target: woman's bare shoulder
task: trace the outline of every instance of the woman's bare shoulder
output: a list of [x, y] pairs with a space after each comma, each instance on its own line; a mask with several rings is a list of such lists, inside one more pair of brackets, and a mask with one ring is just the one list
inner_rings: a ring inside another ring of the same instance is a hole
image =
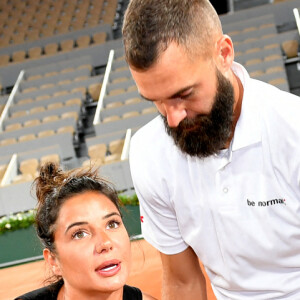
[[143, 300], [157, 300], [157, 298], [155, 298], [147, 294], [143, 293]]

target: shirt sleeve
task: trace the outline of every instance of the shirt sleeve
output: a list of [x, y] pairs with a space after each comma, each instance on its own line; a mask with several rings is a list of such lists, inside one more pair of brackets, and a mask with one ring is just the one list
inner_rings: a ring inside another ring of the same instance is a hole
[[151, 147], [147, 147], [139, 136], [135, 135], [131, 141], [130, 154], [130, 168], [134, 187], [140, 203], [141, 219], [141, 224], [143, 236], [146, 240], [161, 252], [165, 254], [176, 254], [185, 250], [188, 246], [183, 240], [179, 228], [175, 211], [170, 200], [168, 181], [167, 167], [161, 164], [162, 159], [156, 159], [156, 150]]

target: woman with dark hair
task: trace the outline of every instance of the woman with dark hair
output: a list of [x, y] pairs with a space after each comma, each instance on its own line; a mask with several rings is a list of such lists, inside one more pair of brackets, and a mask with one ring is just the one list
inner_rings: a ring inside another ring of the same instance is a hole
[[139, 289], [125, 284], [129, 274], [131, 259], [130, 239], [122, 221], [117, 192], [109, 183], [98, 176], [98, 170], [76, 170], [64, 172], [56, 164], [48, 163], [41, 168], [39, 177], [34, 181], [38, 203], [36, 218], [36, 227], [37, 233], [44, 247], [43, 254], [45, 260], [51, 268], [56, 281], [50, 285], [18, 297], [15, 299], [45, 299], [49, 300], [56, 299], [60, 300], [77, 299], [104, 299], [108, 300], [135, 299], [151, 300], [153, 297], [143, 294]]

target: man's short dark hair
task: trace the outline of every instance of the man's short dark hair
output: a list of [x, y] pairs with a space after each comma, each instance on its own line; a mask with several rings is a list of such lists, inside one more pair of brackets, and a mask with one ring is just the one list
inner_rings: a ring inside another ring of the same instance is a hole
[[174, 42], [184, 47], [189, 54], [204, 55], [208, 56], [215, 41], [214, 37], [222, 34], [221, 24], [217, 14], [213, 7], [208, 0], [131, 0], [126, 11], [123, 26], [123, 37], [126, 59], [130, 66], [137, 69], [146, 70], [154, 64], [161, 53], [166, 50], [170, 43]]

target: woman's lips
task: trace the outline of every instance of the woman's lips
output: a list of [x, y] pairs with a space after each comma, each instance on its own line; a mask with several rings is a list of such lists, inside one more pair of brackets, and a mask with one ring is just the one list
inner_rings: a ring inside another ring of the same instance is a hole
[[117, 260], [110, 260], [112, 261], [107, 261], [103, 263], [98, 267], [97, 267], [95, 271], [100, 275], [104, 277], [110, 277], [116, 275], [121, 269], [121, 262]]

